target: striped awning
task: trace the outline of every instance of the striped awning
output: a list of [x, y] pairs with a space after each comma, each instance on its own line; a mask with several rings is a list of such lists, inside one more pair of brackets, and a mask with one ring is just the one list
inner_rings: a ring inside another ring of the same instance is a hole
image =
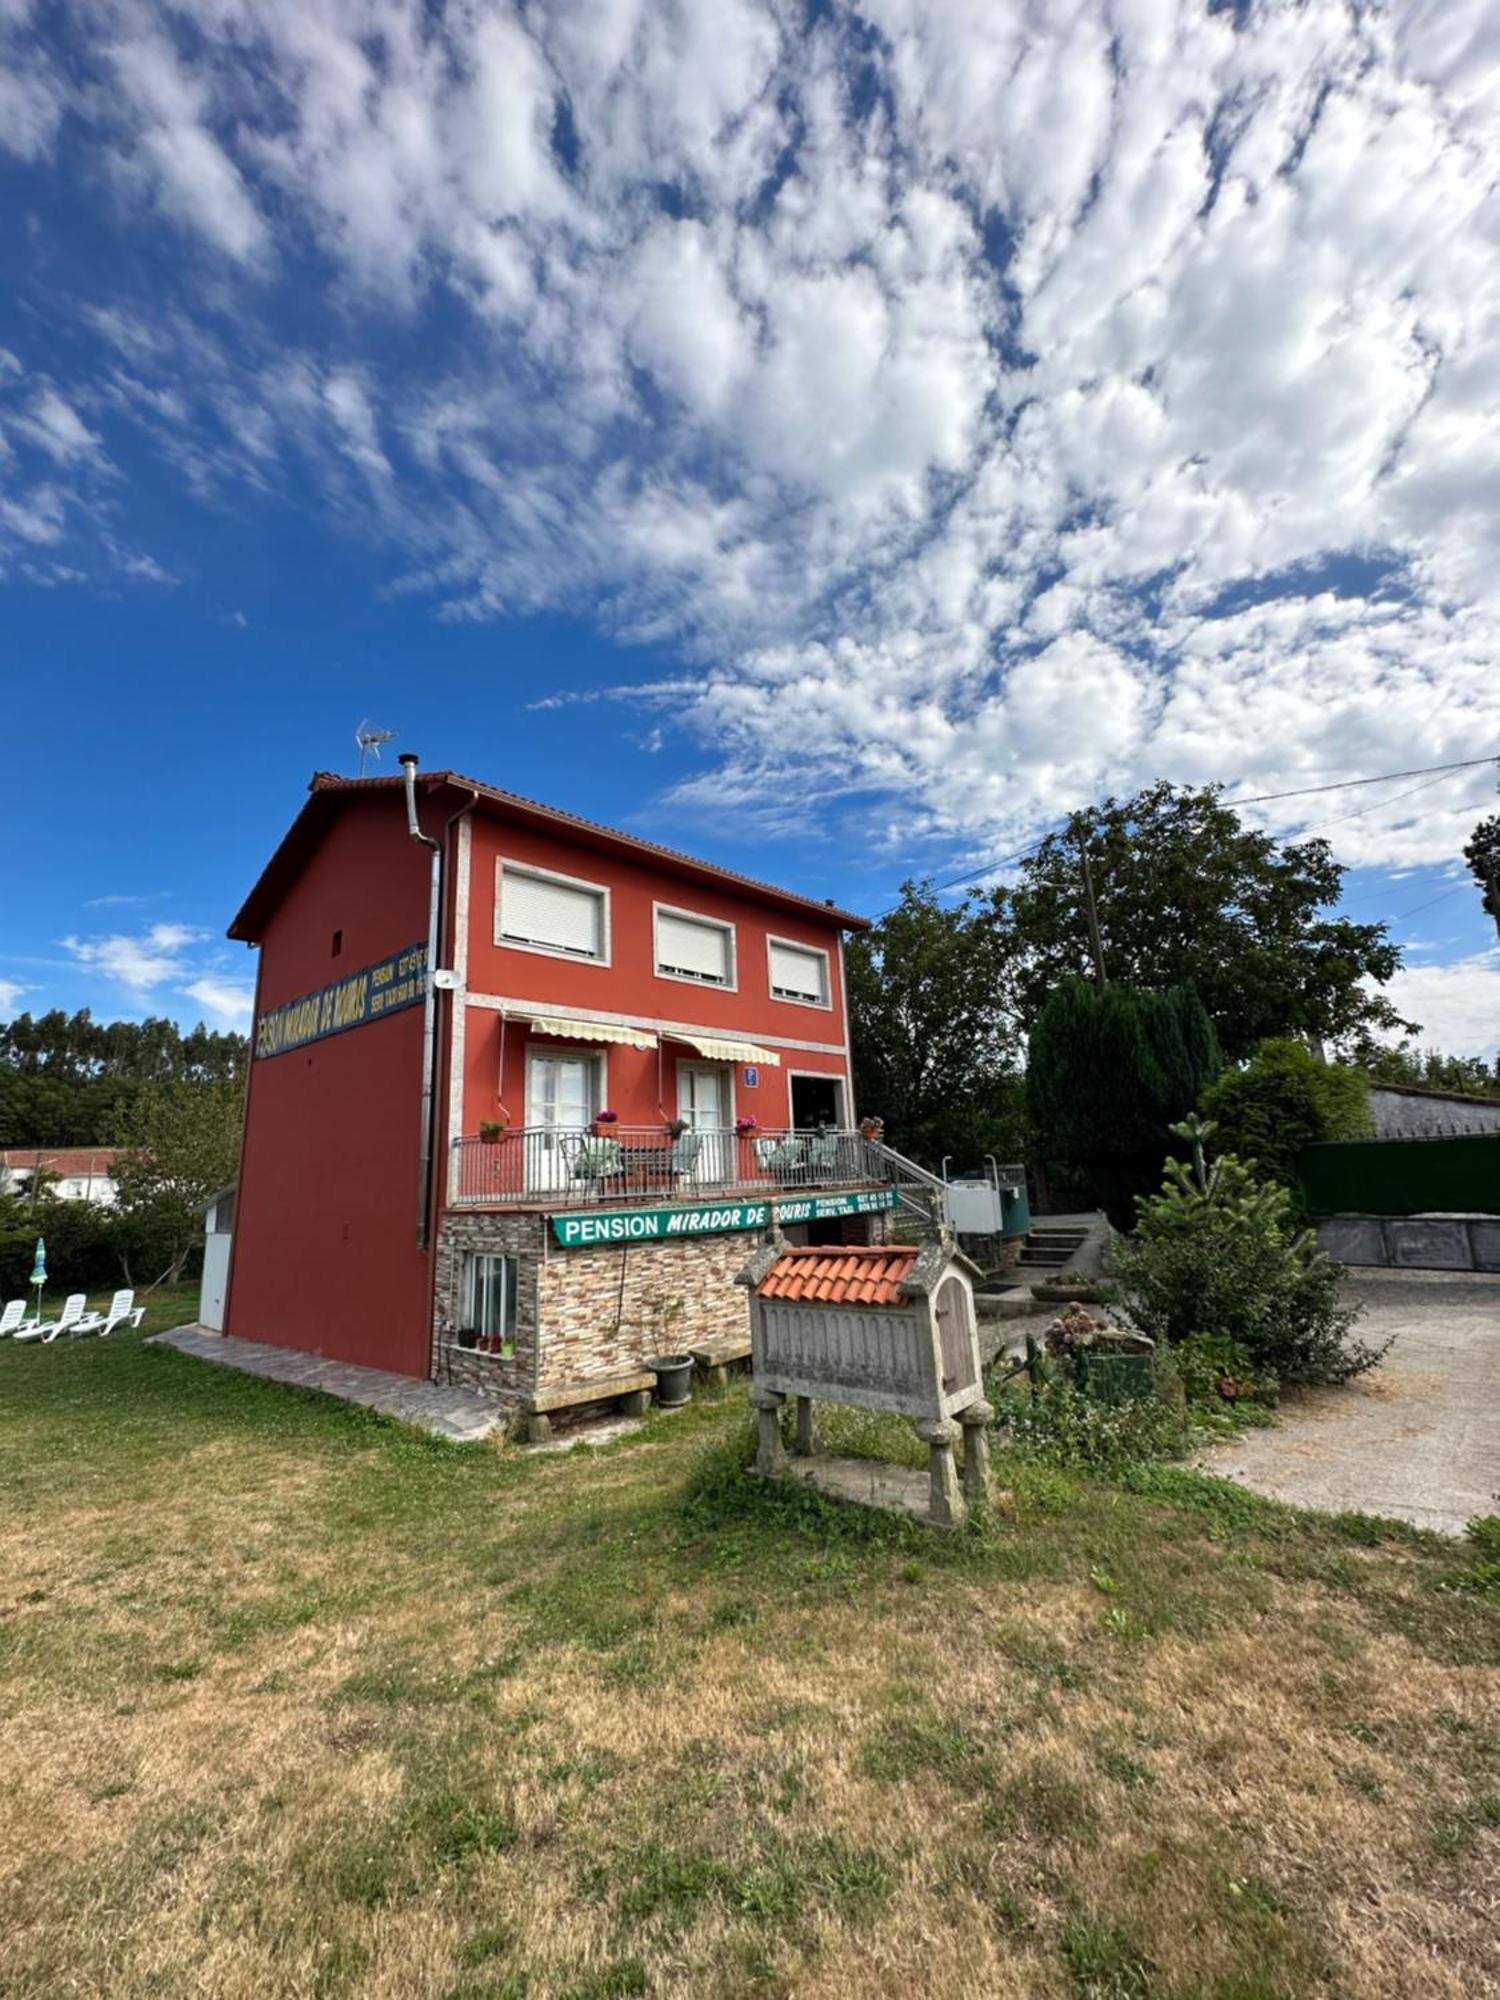
[[578, 1020], [527, 1013], [519, 1013], [510, 1017], [529, 1026], [534, 1030], [550, 1036], [593, 1044], [608, 1043], [649, 1050], [657, 1047], [657, 1036], [650, 1031], [625, 1025]]
[[746, 1042], [674, 1032], [671, 1038], [688, 1046], [707, 1059], [752, 1065], [781, 1066], [781, 1057], [777, 1052]]

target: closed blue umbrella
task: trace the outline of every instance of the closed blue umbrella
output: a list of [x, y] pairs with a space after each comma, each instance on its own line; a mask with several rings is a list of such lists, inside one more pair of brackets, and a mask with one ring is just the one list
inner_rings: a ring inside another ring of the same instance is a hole
[[39, 1235], [35, 1248], [33, 1265], [30, 1282], [36, 1289], [37, 1294], [35, 1310], [36, 1319], [40, 1323], [42, 1316], [42, 1290], [47, 1277], [45, 1239]]

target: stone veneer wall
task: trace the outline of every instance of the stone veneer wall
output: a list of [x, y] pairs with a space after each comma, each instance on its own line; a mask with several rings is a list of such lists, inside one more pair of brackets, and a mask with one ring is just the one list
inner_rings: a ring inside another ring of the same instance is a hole
[[[763, 1234], [755, 1231], [566, 1250], [553, 1243], [544, 1214], [466, 1210], [446, 1213], [440, 1226], [436, 1254], [433, 1374], [518, 1407], [533, 1389], [587, 1381], [606, 1381], [641, 1370], [649, 1359], [748, 1332], [748, 1293], [734, 1281]], [[518, 1260], [515, 1357], [511, 1362], [461, 1349], [449, 1338], [462, 1321], [462, 1257], [470, 1251], [512, 1255]], [[842, 1219], [844, 1240], [853, 1243], [889, 1241], [893, 1217], [883, 1212]]]
[[[538, 1276], [543, 1262], [545, 1218], [535, 1213], [463, 1210], [447, 1212], [440, 1223], [436, 1247], [432, 1371], [435, 1378], [488, 1394], [515, 1408], [538, 1384]], [[517, 1259], [517, 1301], [515, 1355], [511, 1361], [459, 1348], [454, 1337], [462, 1321], [462, 1260], [470, 1252], [510, 1255]]]

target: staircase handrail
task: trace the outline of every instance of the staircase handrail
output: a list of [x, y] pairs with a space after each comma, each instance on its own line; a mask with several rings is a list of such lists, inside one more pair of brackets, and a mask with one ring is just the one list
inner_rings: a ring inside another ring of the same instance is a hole
[[884, 1142], [867, 1138], [865, 1142], [868, 1154], [891, 1170], [889, 1177], [893, 1183], [914, 1182], [927, 1187], [941, 1190], [945, 1184], [942, 1179]]

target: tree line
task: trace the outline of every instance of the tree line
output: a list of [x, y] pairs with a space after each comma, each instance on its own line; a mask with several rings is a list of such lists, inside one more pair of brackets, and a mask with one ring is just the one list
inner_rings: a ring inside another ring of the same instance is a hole
[[1420, 1053], [1409, 1042], [1419, 1031], [1382, 992], [1403, 961], [1386, 925], [1333, 914], [1345, 872], [1323, 839], [1284, 843], [1242, 822], [1217, 789], [1158, 784], [1074, 814], [1020, 863], [1014, 881], [946, 902], [930, 882], [905, 882], [898, 905], [848, 947], [852, 1047], [860, 1105], [883, 1115], [893, 1144], [934, 1169], [945, 1153], [973, 1165], [989, 1153], [1051, 1167], [1050, 1193], [1119, 1211], [1130, 1193], [1159, 1184], [1169, 1125], [1193, 1111], [1217, 1075], [1243, 1070], [1266, 1045], [1293, 1042], [1316, 1064], [1324, 1057], [1390, 1081], [1417, 1080], [1449, 1088], [1500, 1090], [1500, 1077], [1478, 1061]]
[[0, 1197], [0, 1286], [10, 1298], [24, 1285], [37, 1235], [47, 1239], [50, 1269], [69, 1290], [106, 1285], [118, 1279], [144, 1286], [179, 1278], [201, 1246], [203, 1203], [236, 1176], [247, 1038], [198, 1026], [185, 1033], [171, 1020], [96, 1022], [89, 1011], [53, 1011], [0, 1024], [0, 1144], [7, 1148], [96, 1145], [126, 1148], [114, 1171], [119, 1198], [114, 1210], [48, 1197], [46, 1179], [23, 1194]]

